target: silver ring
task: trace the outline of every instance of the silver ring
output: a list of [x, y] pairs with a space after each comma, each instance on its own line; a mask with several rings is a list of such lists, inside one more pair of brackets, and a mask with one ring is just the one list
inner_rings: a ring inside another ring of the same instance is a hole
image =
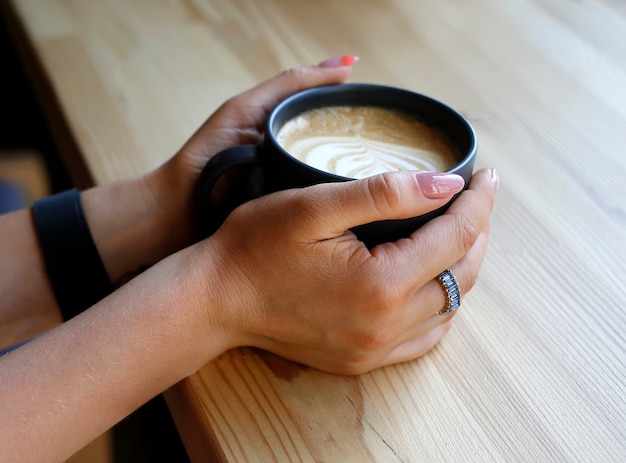
[[446, 294], [446, 305], [437, 313], [440, 315], [447, 315], [460, 307], [461, 295], [457, 281], [451, 272], [446, 269], [438, 276], [438, 280], [440, 283]]

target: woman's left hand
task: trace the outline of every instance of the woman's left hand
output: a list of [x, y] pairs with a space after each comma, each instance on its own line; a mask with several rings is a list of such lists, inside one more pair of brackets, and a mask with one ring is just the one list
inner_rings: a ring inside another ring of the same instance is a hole
[[195, 222], [195, 188], [199, 174], [209, 159], [219, 152], [230, 147], [243, 144], [257, 144], [262, 141], [264, 133], [264, 124], [270, 112], [280, 101], [297, 92], [311, 87], [344, 82], [351, 73], [351, 65], [357, 58], [352, 56], [327, 59], [318, 65], [287, 70], [247, 91], [229, 99], [201, 126], [172, 159], [147, 177], [154, 198], [159, 198], [159, 203], [170, 207], [172, 226], [181, 227], [188, 230], [194, 230]]

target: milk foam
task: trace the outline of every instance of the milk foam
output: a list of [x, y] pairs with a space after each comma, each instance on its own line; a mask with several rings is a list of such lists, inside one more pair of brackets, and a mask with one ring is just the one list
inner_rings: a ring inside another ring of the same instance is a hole
[[331, 107], [306, 112], [286, 123], [277, 135], [278, 142], [295, 157], [313, 167], [325, 171], [352, 178], [363, 178], [385, 172], [401, 170], [419, 170], [440, 171], [447, 170], [455, 164], [457, 159], [455, 151], [439, 132], [407, 115], [386, 109], [370, 107]]
[[327, 136], [329, 137], [319, 136], [296, 141], [290, 147], [290, 151], [298, 154], [298, 158], [314, 168], [352, 178], [363, 178], [390, 171], [409, 170], [421, 170], [438, 171], [441, 163], [431, 152], [417, 148], [372, 140], [358, 136]]

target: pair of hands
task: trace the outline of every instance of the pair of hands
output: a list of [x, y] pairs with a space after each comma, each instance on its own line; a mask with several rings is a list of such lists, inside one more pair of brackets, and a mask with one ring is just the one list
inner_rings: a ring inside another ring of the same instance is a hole
[[[341, 82], [349, 76], [350, 67], [332, 59], [330, 64], [286, 72], [233, 99], [220, 108], [167, 164], [143, 177], [100, 186], [80, 193], [87, 220], [110, 278], [114, 280], [144, 264], [156, 264], [83, 313], [2, 358], [0, 409], [0, 457], [13, 461], [61, 461], [155, 395], [190, 374], [226, 350], [238, 346], [255, 346], [320, 369], [341, 374], [358, 374], [385, 365], [419, 357], [434, 346], [450, 326], [452, 316], [436, 315], [444, 305], [444, 293], [435, 278], [445, 267], [452, 270], [464, 294], [473, 286], [486, 249], [489, 217], [498, 180], [493, 170], [477, 171], [471, 183], [444, 215], [433, 220], [406, 239], [368, 249], [348, 229], [374, 220], [407, 218], [444, 205], [458, 189], [438, 193], [439, 173], [396, 172], [345, 183], [327, 184], [279, 192], [250, 201], [235, 209], [215, 234], [194, 244], [193, 227], [197, 212], [194, 190], [199, 174], [209, 157], [232, 145], [260, 142], [265, 118], [274, 105], [294, 91], [313, 86]], [[23, 210], [2, 217], [2, 266], [10, 277], [2, 288], [4, 328], [24, 332], [22, 319], [37, 321], [56, 313], [57, 308], [33, 228], [30, 210]]]
[[[445, 294], [435, 277], [447, 267], [454, 273], [463, 295], [473, 286], [486, 251], [491, 213], [498, 181], [494, 169], [477, 171], [468, 187], [442, 217], [434, 219], [406, 239], [377, 246], [370, 251], [348, 230], [354, 226], [378, 220], [407, 218], [433, 210], [445, 204], [458, 190], [434, 197], [424, 185], [435, 181], [431, 173], [395, 172], [346, 183], [328, 184], [279, 192], [250, 201], [236, 209], [216, 233], [185, 251], [194, 254], [195, 280], [204, 283], [193, 286], [195, 307], [207, 322], [207, 331], [220, 330], [224, 350], [238, 346], [255, 346], [308, 365], [335, 373], [358, 374], [381, 366], [417, 358], [432, 349], [449, 328], [454, 314], [443, 316], [436, 314], [445, 304]], [[175, 223], [194, 223], [194, 184], [207, 160], [217, 152], [234, 145], [260, 142], [263, 136], [263, 123], [273, 107], [288, 95], [305, 88], [345, 81], [351, 67], [336, 64], [289, 70], [232, 99], [214, 113], [159, 174], [160, 182], [153, 185], [155, 195], [172, 188], [162, 182], [174, 183], [185, 207], [172, 214]]]

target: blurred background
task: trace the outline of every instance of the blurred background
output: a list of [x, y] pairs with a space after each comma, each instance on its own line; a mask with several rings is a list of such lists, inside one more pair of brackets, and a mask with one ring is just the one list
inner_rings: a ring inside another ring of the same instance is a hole
[[0, 74], [0, 159], [0, 214], [29, 205], [35, 200], [53, 192], [68, 188], [71, 184], [54, 144], [29, 82], [8, 34], [4, 20], [0, 25], [0, 58], [3, 70]]
[[[33, 88], [12, 42], [5, 22], [0, 20], [0, 61], [2, 65], [0, 78], [0, 214], [31, 206], [36, 199], [74, 187], [63, 163], [47, 125]], [[162, 398], [157, 397], [114, 429], [96, 440], [70, 459], [67, 463], [133, 463], [163, 461], [185, 462], [189, 460]]]

